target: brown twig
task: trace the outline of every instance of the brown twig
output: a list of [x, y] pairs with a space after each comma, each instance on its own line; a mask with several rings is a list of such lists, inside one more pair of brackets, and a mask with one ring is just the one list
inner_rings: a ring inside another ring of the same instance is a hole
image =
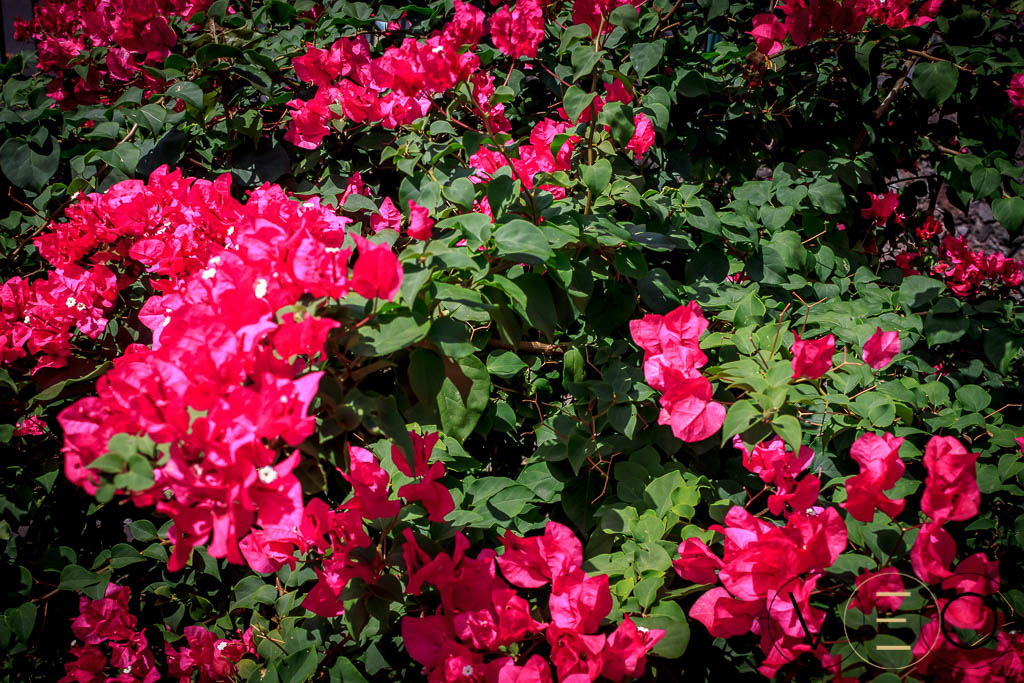
[[565, 346], [554, 344], [549, 344], [537, 341], [525, 340], [520, 341], [514, 346], [496, 338], [492, 338], [488, 340], [488, 345], [509, 350], [516, 350], [545, 355], [563, 355], [566, 351]]

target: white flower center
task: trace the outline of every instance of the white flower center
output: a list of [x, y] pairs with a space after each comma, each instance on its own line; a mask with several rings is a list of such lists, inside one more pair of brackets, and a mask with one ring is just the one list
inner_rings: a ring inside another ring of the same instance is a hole
[[221, 257], [217, 256], [213, 257], [209, 259], [209, 264], [214, 265], [218, 265], [221, 261]]
[[258, 474], [260, 481], [266, 484], [272, 484], [278, 477], [277, 473], [271, 466], [265, 466], [259, 469]]
[[[444, 51], [444, 47], [441, 45], [437, 45], [432, 49], [432, 53], [436, 54], [440, 53]], [[468, 675], [470, 674], [465, 674]]]
[[226, 233], [229, 237], [233, 235], [235, 230], [234, 226], [229, 226], [227, 229]]
[[76, 309], [81, 312], [85, 310], [86, 308], [85, 304], [80, 302], [76, 305]]
[[223, 641], [218, 643], [216, 647], [218, 651], [222, 651], [226, 648], [228, 644], [226, 641]]
[[331, 254], [340, 252], [340, 247], [326, 247], [325, 250], [326, 253], [331, 253]]
[[[473, 675], [474, 671], [473, 667], [470, 665], [465, 665], [462, 670], [462, 676], [469, 677]], [[435, 47], [435, 52], [437, 49]]]
[[205, 280], [212, 279], [216, 274], [216, 268], [211, 266], [201, 272], [201, 277]]
[[77, 302], [74, 296], [68, 296], [65, 303], [68, 308], [72, 308], [75, 306]]
[[280, 398], [280, 402], [283, 404], [287, 404], [289, 400], [288, 396], [284, 395], [283, 394]]
[[256, 298], [260, 299], [264, 298], [267, 292], [268, 283], [266, 279], [262, 278], [256, 280], [254, 284], [254, 293]]
[[165, 327], [171, 322], [171, 318], [169, 315], [164, 318], [162, 322], [162, 326]]

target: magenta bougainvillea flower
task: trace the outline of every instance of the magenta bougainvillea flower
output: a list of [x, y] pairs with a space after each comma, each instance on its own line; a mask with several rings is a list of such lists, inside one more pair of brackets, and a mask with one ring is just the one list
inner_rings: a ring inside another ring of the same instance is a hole
[[876, 370], [887, 366], [901, 350], [899, 333], [894, 331], [884, 332], [879, 326], [875, 332], [865, 343], [862, 350], [862, 356], [866, 364]]
[[793, 374], [792, 379], [804, 378], [813, 380], [822, 377], [832, 366], [832, 357], [835, 352], [835, 337], [831, 333], [819, 339], [811, 340], [803, 340], [794, 329], [794, 341], [791, 346]]

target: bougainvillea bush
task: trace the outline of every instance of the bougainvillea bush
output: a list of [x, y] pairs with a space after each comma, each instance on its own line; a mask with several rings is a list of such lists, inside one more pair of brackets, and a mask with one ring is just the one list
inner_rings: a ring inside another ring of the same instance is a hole
[[[0, 668], [6, 681], [410, 681], [520, 683], [649, 680], [1024, 681], [1024, 461], [1022, 265], [1013, 252], [1024, 218], [1024, 4], [979, 0], [696, 0], [441, 0], [405, 6], [312, 0], [40, 0], [15, 31], [37, 47], [0, 64], [0, 168], [6, 185], [0, 203], [0, 538], [4, 544]], [[979, 219], [1001, 239], [979, 239]]]

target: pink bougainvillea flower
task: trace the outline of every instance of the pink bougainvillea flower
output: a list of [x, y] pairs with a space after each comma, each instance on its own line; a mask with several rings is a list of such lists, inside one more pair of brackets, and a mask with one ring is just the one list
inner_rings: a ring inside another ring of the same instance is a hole
[[672, 562], [677, 573], [686, 580], [695, 583], [713, 584], [718, 580], [716, 570], [723, 566], [722, 560], [712, 552], [708, 546], [701, 540], [696, 538], [687, 538], [678, 547], [680, 558]]
[[851, 447], [851, 456], [860, 466], [860, 473], [846, 481], [847, 501], [841, 505], [857, 520], [869, 523], [874, 519], [875, 510], [879, 509], [889, 516], [895, 518], [904, 510], [904, 499], [892, 500], [885, 496], [884, 491], [893, 487], [902, 476], [906, 467], [897, 454], [904, 439], [885, 433], [881, 436], [870, 433], [866, 433], [857, 439]]
[[638, 159], [644, 154], [653, 146], [655, 139], [655, 133], [653, 125], [649, 118], [642, 113], [637, 113], [634, 118], [635, 128], [634, 134], [627, 145], [627, 149], [634, 153], [634, 158]]
[[612, 599], [609, 587], [609, 577], [605, 574], [590, 577], [580, 569], [574, 569], [570, 573], [554, 578], [549, 603], [549, 608], [553, 625], [561, 629], [570, 630], [580, 633], [594, 633], [612, 608]]
[[705, 377], [698, 375], [697, 377], [676, 381], [666, 388], [661, 399], [662, 409], [659, 415], [658, 424], [668, 424], [676, 437], [686, 442], [696, 442], [708, 438], [717, 432], [724, 422], [726, 411], [722, 404], [711, 400], [713, 391], [710, 383]]
[[732, 597], [725, 588], [717, 587], [702, 594], [690, 609], [689, 616], [701, 622], [713, 637], [728, 638], [749, 633], [755, 617], [763, 610], [763, 602], [742, 600]]
[[[873, 220], [875, 224], [881, 226], [886, 224], [891, 216], [895, 213], [899, 203], [899, 193], [894, 192], [880, 194], [868, 193], [871, 201], [871, 205], [861, 211], [862, 217]], [[897, 215], [897, 222], [899, 222], [899, 215]]]
[[979, 454], [970, 452], [954, 437], [933, 436], [927, 444], [923, 461], [928, 473], [925, 482], [925, 490], [921, 502], [921, 510], [934, 520], [941, 522], [949, 520], [962, 521], [974, 517], [978, 512], [980, 500], [975, 464]]
[[569, 528], [556, 522], [548, 522], [543, 535], [521, 538], [507, 530], [502, 540], [505, 550], [504, 554], [497, 558], [498, 564], [507, 580], [514, 585], [526, 588], [535, 588], [545, 585], [554, 578], [565, 576], [581, 567], [583, 558], [581, 542]]
[[373, 453], [361, 447], [353, 446], [350, 450], [350, 469], [348, 474], [342, 474], [354, 489], [351, 501], [345, 505], [346, 509], [358, 510], [365, 518], [370, 519], [395, 516], [399, 513], [401, 505], [399, 501], [389, 499], [389, 487], [390, 479], [386, 471], [382, 469]]
[[518, 0], [511, 11], [507, 5], [502, 6], [491, 18], [491, 34], [494, 44], [502, 53], [515, 58], [523, 56], [535, 58], [540, 44], [543, 40], [545, 28], [543, 9], [538, 0]]
[[862, 356], [866, 364], [876, 370], [887, 366], [900, 351], [900, 342], [899, 333], [894, 331], [884, 332], [879, 326], [874, 333], [863, 346]]
[[379, 298], [389, 301], [393, 300], [401, 285], [403, 277], [403, 269], [396, 255], [387, 244], [375, 244], [357, 234], [352, 235], [358, 247], [358, 254], [350, 282], [352, 290], [367, 298]]
[[410, 220], [410, 225], [406, 233], [413, 239], [420, 240], [426, 240], [431, 237], [432, 229], [434, 222], [430, 217], [428, 209], [419, 205], [413, 200], [408, 201]]
[[390, 197], [386, 197], [380, 205], [379, 212], [371, 216], [370, 221], [370, 226], [374, 233], [387, 229], [399, 231], [401, 224], [401, 213], [392, 201]]
[[1015, 74], [1011, 77], [1009, 86], [1006, 91], [1009, 98], [1014, 107], [1019, 108], [1024, 108], [1024, 73]]
[[793, 355], [792, 363], [793, 371], [792, 379], [804, 378], [813, 380], [823, 376], [832, 366], [832, 357], [835, 352], [835, 337], [831, 333], [819, 339], [811, 340], [802, 340], [794, 329], [794, 341], [791, 347]]
[[613, 633], [608, 636], [602, 658], [601, 676], [612, 681], [619, 681], [626, 677], [634, 678], [642, 675], [645, 669], [647, 653], [664, 637], [666, 632], [661, 629], [642, 629], [636, 625], [630, 617], [626, 616]]
[[399, 496], [411, 502], [417, 501], [422, 503], [428, 512], [430, 521], [441, 522], [454, 508], [454, 503], [450, 492], [447, 487], [435, 480], [445, 475], [445, 464], [438, 462], [428, 465], [432, 451], [440, 436], [436, 433], [422, 436], [410, 431], [410, 436], [414, 446], [413, 468], [410, 468], [409, 463], [402, 451], [396, 446], [392, 446], [392, 460], [402, 473], [411, 477], [419, 477], [421, 481], [403, 485], [398, 492]]
[[28, 416], [19, 421], [14, 431], [14, 436], [20, 436], [39, 435], [43, 434], [46, 428], [45, 422], [39, 416]]
[[931, 521], [924, 524], [920, 529], [911, 552], [911, 564], [917, 577], [926, 583], [935, 583], [951, 576], [950, 566], [956, 556], [956, 545], [951, 535], [942, 527], [940, 522]]
[[766, 55], [770, 56], [780, 51], [786, 36], [786, 30], [782, 23], [773, 13], [762, 13], [753, 16], [753, 30], [749, 31], [750, 35], [754, 36], [758, 51]]

